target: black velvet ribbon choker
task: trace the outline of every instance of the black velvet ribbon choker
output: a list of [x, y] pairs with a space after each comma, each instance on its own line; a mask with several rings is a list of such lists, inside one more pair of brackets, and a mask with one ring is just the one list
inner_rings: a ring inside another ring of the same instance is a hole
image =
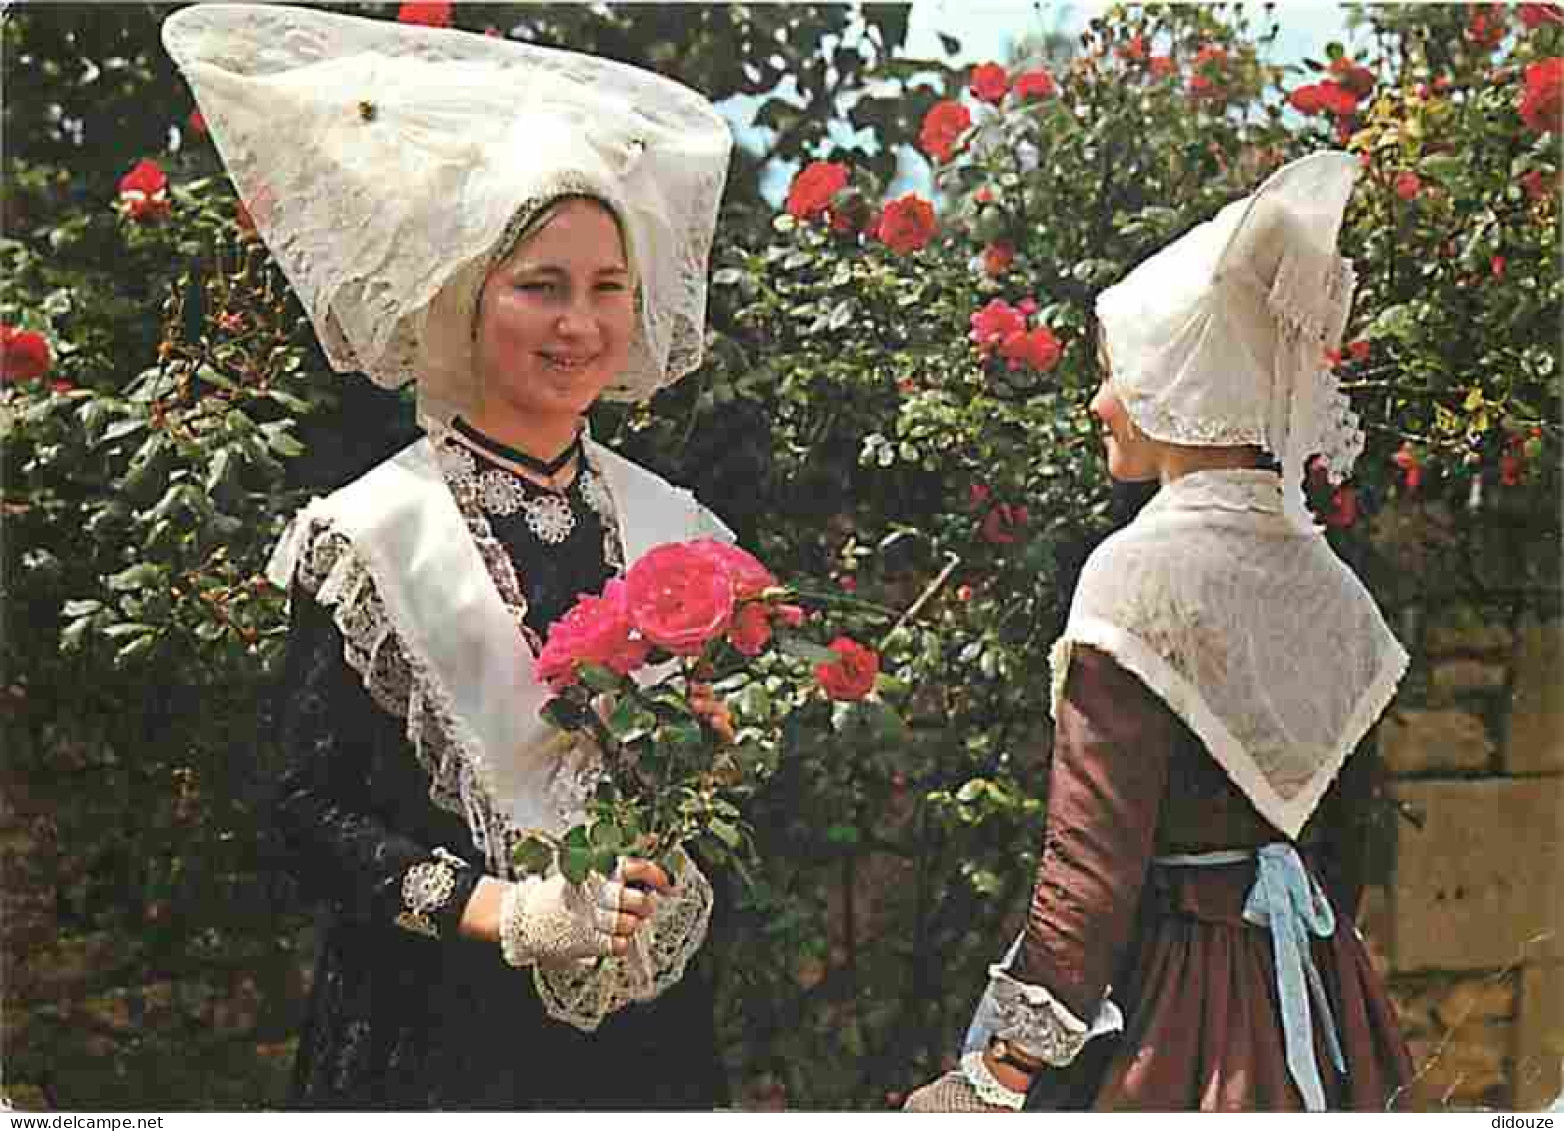
[[545, 461], [520, 450], [503, 444], [477, 430], [462, 418], [458, 417], [452, 421], [452, 428], [479, 450], [494, 457], [498, 460], [515, 464], [544, 477], [552, 478], [567, 466], [582, 451], [582, 435], [578, 432], [568, 446], [553, 460]]

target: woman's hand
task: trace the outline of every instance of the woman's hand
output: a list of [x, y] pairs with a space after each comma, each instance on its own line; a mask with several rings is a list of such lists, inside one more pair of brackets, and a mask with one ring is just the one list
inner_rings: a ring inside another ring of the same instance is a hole
[[638, 858], [625, 858], [611, 880], [594, 874], [581, 884], [572, 884], [559, 874], [543, 880], [535, 877], [511, 884], [489, 878], [480, 881], [462, 921], [463, 933], [483, 939], [491, 929], [510, 965], [566, 962], [628, 953], [631, 938], [655, 912], [659, 897], [674, 887], [666, 872], [654, 862]]

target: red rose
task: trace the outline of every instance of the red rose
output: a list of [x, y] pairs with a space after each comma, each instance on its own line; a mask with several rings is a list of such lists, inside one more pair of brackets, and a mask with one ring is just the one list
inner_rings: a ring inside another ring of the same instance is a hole
[[1358, 99], [1366, 97], [1372, 92], [1376, 82], [1373, 72], [1343, 55], [1332, 62], [1329, 71], [1334, 81]]
[[1198, 97], [1207, 97], [1216, 95], [1216, 89], [1211, 79], [1201, 74], [1192, 74], [1187, 82], [1191, 93]]
[[772, 638], [772, 628], [765, 603], [752, 601], [741, 606], [734, 618], [728, 632], [728, 639], [738, 651], [747, 656], [756, 656]]
[[1335, 489], [1331, 501], [1331, 508], [1325, 518], [1326, 524], [1333, 528], [1344, 528], [1352, 526], [1359, 516], [1358, 503], [1355, 488], [1344, 485]]
[[48, 342], [41, 334], [0, 323], [0, 380], [7, 384], [41, 379], [49, 373], [52, 366], [52, 356]]
[[656, 547], [639, 558], [625, 576], [626, 600], [632, 625], [653, 644], [677, 655], [698, 655], [711, 639], [725, 632], [734, 611], [734, 587], [730, 574], [707, 553], [689, 544], [675, 543]]
[[1021, 537], [1021, 531], [1028, 522], [1028, 512], [1026, 507], [1002, 503], [996, 505], [983, 520], [981, 527], [982, 537], [991, 544], [1000, 545], [1012, 544]]
[[1008, 90], [1009, 80], [1005, 68], [997, 63], [987, 63], [973, 69], [970, 86], [971, 93], [982, 101], [993, 104], [1001, 102]]
[[650, 649], [649, 641], [634, 635], [627, 605], [626, 583], [617, 578], [609, 581], [602, 596], [583, 595], [550, 629], [547, 640], [535, 664], [535, 677], [557, 692], [577, 682], [580, 663], [593, 663], [605, 666], [621, 674], [628, 674], [646, 662]]
[[1324, 98], [1320, 84], [1315, 83], [1296, 87], [1288, 94], [1287, 101], [1295, 109], [1304, 115], [1313, 115], [1324, 111]]
[[1048, 372], [1056, 365], [1062, 352], [1060, 342], [1047, 327], [1039, 327], [1025, 333], [1014, 334], [1004, 340], [999, 352], [1008, 362], [1011, 369], [1019, 368], [1023, 364], [1038, 372]]
[[1423, 469], [1410, 443], [1403, 444], [1393, 457], [1391, 462], [1402, 471], [1404, 486], [1409, 490], [1416, 490], [1422, 485]]
[[1420, 178], [1414, 172], [1404, 171], [1396, 175], [1393, 184], [1394, 192], [1402, 201], [1411, 202], [1419, 195], [1422, 187]]
[[984, 271], [991, 277], [998, 277], [1008, 270], [1015, 258], [1015, 248], [1007, 241], [997, 241], [985, 247], [982, 258]]
[[168, 215], [170, 208], [167, 187], [167, 178], [157, 163], [144, 159], [119, 181], [119, 206], [124, 215], [135, 221], [154, 220]]
[[399, 22], [430, 27], [449, 27], [452, 21], [453, 4], [448, 2], [411, 2], [400, 5], [397, 17]]
[[1554, 193], [1548, 182], [1548, 176], [1540, 169], [1533, 169], [1520, 176], [1519, 181], [1529, 200], [1536, 201], [1551, 199]]
[[1499, 279], [1503, 278], [1506, 272], [1507, 266], [1507, 259], [1502, 255], [1495, 255], [1491, 257], [1490, 266], [1491, 273], [1494, 278]]
[[1225, 48], [1217, 44], [1206, 44], [1199, 49], [1194, 62], [1196, 67], [1216, 66], [1217, 67], [1224, 66], [1228, 60], [1228, 55]]
[[930, 109], [922, 124], [918, 139], [919, 147], [928, 155], [941, 162], [950, 160], [959, 137], [972, 125], [971, 114], [965, 106], [956, 101], [946, 100], [937, 103]]
[[841, 701], [862, 700], [873, 690], [879, 667], [879, 659], [876, 653], [848, 637], [842, 636], [832, 641], [828, 648], [839, 656], [835, 662], [816, 665], [815, 676], [828, 697]]
[[1519, 17], [1528, 31], [1534, 31], [1545, 25], [1564, 25], [1564, 9], [1557, 4], [1547, 3], [1521, 3], [1518, 10]]
[[1559, 132], [1564, 114], [1564, 58], [1552, 57], [1527, 66], [1525, 72], [1525, 89], [1519, 108], [1519, 113], [1527, 127], [1539, 133]]
[[1050, 98], [1056, 94], [1057, 89], [1054, 79], [1047, 70], [1039, 69], [1023, 73], [1015, 79], [1013, 88], [1018, 98], [1023, 102]]
[[849, 593], [855, 593], [858, 587], [856, 579], [852, 574], [844, 574], [837, 579], [837, 583], [842, 590]]
[[790, 604], [773, 605], [772, 612], [776, 622], [790, 628], [800, 627], [806, 618], [806, 612], [802, 607]]
[[963, 603], [970, 602], [974, 594], [973, 587], [969, 584], [962, 584], [956, 589], [955, 594], [957, 600]]
[[1355, 339], [1345, 347], [1348, 354], [1354, 361], [1359, 362], [1367, 361], [1371, 352], [1371, 343], [1364, 339]]
[[1117, 55], [1129, 62], [1144, 62], [1147, 57], [1147, 49], [1144, 35], [1136, 35], [1115, 49]]
[[1499, 463], [1501, 485], [1509, 487], [1521, 485], [1525, 466], [1523, 456], [1511, 451], [1501, 456]]
[[785, 204], [785, 211], [800, 220], [817, 218], [826, 211], [836, 193], [847, 186], [849, 175], [848, 168], [844, 164], [818, 161], [805, 166], [792, 182]]
[[980, 483], [974, 483], [969, 486], [969, 504], [971, 508], [976, 509], [987, 503], [991, 496], [991, 490], [987, 485]]
[[1467, 40], [1475, 46], [1490, 51], [1498, 45], [1505, 33], [1501, 7], [1494, 5], [1473, 5], [1467, 28], [1464, 33]]
[[900, 199], [887, 203], [884, 207], [876, 234], [880, 240], [898, 254], [908, 254], [924, 247], [932, 238], [937, 228], [932, 204], [909, 192]]
[[204, 136], [209, 132], [202, 111], [198, 108], [192, 110], [187, 120], [187, 127], [193, 136]]
[[1149, 61], [1149, 70], [1152, 76], [1158, 78], [1168, 77], [1176, 73], [1177, 69], [1175, 61], [1171, 55], [1153, 55]]
[[1339, 118], [1350, 117], [1358, 111], [1358, 97], [1349, 89], [1334, 82], [1327, 81], [1319, 84], [1320, 95], [1324, 110]]
[[1026, 321], [1023, 313], [1003, 300], [995, 298], [969, 317], [970, 340], [979, 346], [980, 355], [986, 357], [1013, 335], [1024, 333], [1026, 329]]
[[738, 546], [716, 539], [700, 539], [688, 544], [708, 557], [727, 573], [732, 582], [736, 600], [749, 600], [758, 596], [767, 589], [777, 585], [777, 581], [773, 574], [753, 556]]

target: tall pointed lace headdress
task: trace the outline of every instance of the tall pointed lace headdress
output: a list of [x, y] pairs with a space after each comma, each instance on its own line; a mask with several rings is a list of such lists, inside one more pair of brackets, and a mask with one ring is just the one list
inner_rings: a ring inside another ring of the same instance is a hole
[[1097, 306], [1115, 389], [1136, 425], [1152, 439], [1192, 446], [1256, 445], [1275, 455], [1281, 464], [1285, 512], [1296, 525], [1312, 526], [1302, 491], [1306, 460], [1320, 455], [1333, 483], [1348, 475], [1363, 447], [1363, 434], [1326, 358], [1339, 346], [1356, 282], [1351, 264], [1336, 252], [1337, 235], [1359, 165], [1352, 155], [1328, 150], [1292, 162], [1269, 177], [1251, 196], [1235, 202], [1147, 260], [1098, 297]]
[[670, 79], [614, 61], [480, 35], [279, 5], [213, 4], [186, 7], [164, 22], [163, 42], [190, 82], [223, 161], [261, 234], [303, 302], [331, 364], [340, 371], [359, 370], [387, 388], [418, 380], [421, 417], [440, 420], [471, 406], [476, 392], [471, 360], [471, 312], [484, 274], [516, 225], [552, 199], [578, 193], [602, 199], [618, 216], [638, 285], [639, 319], [628, 366], [605, 396], [640, 400], [697, 366], [702, 358], [708, 257], [732, 141], [726, 123], [704, 97]]

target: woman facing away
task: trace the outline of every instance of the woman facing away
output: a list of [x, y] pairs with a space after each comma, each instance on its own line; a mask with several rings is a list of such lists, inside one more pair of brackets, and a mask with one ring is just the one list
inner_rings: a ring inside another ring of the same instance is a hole
[[577, 821], [600, 770], [598, 752], [547, 727], [532, 661], [549, 626], [584, 592], [594, 592], [658, 542], [731, 533], [690, 495], [591, 441], [583, 421], [599, 395], [642, 400], [700, 362], [707, 260], [730, 147], [728, 128], [705, 99], [670, 80], [615, 62], [475, 35], [286, 7], [223, 4], [184, 8], [165, 23], [164, 42], [190, 81], [217, 146], [261, 234], [301, 298], [332, 365], [391, 387], [415, 380], [425, 438], [300, 513], [277, 549], [270, 573], [293, 599], [279, 735], [289, 757], [272, 810], [291, 873], [328, 908], [290, 1102], [312, 1108], [711, 1108], [725, 1096], [702, 945], [714, 902], [711, 884], [687, 858], [676, 881], [649, 860], [623, 859], [613, 878], [520, 877], [509, 850], [531, 830], [559, 833]]
[[1323, 152], [1295, 162], [1139, 266], [1097, 301], [1104, 380], [1090, 407], [1102, 426], [1110, 474], [1117, 480], [1158, 480], [1162, 488], [1130, 524], [1104, 542], [1089, 558], [1052, 659], [1055, 742], [1048, 786], [1046, 832], [1025, 928], [991, 978], [965, 1042], [961, 1066], [911, 1095], [907, 1111], [1005, 1111], [1033, 1107], [1158, 1110], [1380, 1110], [1405, 1105], [1412, 1067], [1385, 992], [1353, 924], [1359, 884], [1353, 873], [1367, 765], [1349, 757], [1390, 701], [1408, 660], [1361, 582], [1334, 554], [1308, 514], [1301, 489], [1307, 460], [1320, 456], [1334, 478], [1347, 474], [1363, 439], [1324, 359], [1347, 323], [1354, 277], [1334, 244], [1359, 163], [1347, 153]]

